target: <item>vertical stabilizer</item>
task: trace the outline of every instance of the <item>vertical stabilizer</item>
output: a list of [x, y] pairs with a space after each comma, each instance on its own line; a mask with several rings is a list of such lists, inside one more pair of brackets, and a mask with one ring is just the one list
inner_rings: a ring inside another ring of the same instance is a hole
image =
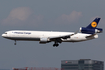
[[85, 28], [92, 28], [92, 29], [97, 27], [99, 22], [101, 18], [96, 18], [92, 21], [94, 22], [92, 22]]

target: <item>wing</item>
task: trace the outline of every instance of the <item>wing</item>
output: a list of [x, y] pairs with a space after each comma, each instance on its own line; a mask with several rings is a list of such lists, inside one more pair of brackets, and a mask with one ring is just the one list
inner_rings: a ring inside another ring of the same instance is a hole
[[52, 37], [46, 37], [48, 38], [44, 37], [40, 38], [40, 43], [47, 43], [53, 41], [61, 43], [62, 41], [62, 37], [64, 39], [71, 38], [69, 37], [75, 34], [68, 34], [70, 35], [65, 35]]
[[45, 38], [46, 37], [42, 38], [44, 37], [40, 38], [40, 43], [47, 43], [53, 41], [61, 43], [62, 41], [62, 39], [66, 39], [69, 38], [74, 35], [78, 33], [78, 31], [77, 31], [72, 34], [64, 35], [51, 37]]
[[66, 39], [71, 37], [71, 36], [75, 35], [75, 33], [73, 34], [65, 35], [53, 37], [49, 37], [50, 41], [56, 41], [60, 43], [62, 42], [62, 39]]
[[53, 37], [50, 37], [50, 39], [56, 39], [61, 38], [65, 39], [69, 38], [74, 35], [78, 33], [78, 31], [77, 31], [72, 34], [65, 35]]
[[68, 35], [64, 35], [60, 36], [50, 37], [48, 38], [53, 39], [63, 38], [67, 39], [65, 38], [70, 38], [70, 37], [72, 34]]
[[78, 33], [78, 30], [72, 34], [59, 36], [53, 37], [48, 38], [51, 40], [49, 41], [56, 41], [60, 43], [63, 41], [61, 40], [62, 38], [65, 39], [69, 38], [74, 35]]

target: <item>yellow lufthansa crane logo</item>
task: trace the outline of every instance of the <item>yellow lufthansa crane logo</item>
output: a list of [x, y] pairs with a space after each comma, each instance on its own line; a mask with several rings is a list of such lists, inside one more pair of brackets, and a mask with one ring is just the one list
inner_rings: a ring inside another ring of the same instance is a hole
[[96, 22], [92, 22], [91, 25], [94, 29], [97, 25], [97, 23]]

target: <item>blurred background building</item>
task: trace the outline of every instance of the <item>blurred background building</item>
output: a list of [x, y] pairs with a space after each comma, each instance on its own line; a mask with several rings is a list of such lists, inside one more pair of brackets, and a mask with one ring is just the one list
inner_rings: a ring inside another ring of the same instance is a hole
[[13, 68], [13, 70], [63, 70], [60, 68], [53, 68], [51, 67], [47, 68], [43, 67], [25, 67], [23, 68]]
[[11, 70], [9, 69], [0, 69], [1, 70]]
[[96, 60], [86, 59], [82, 59], [78, 60], [62, 60], [61, 63], [61, 69], [66, 70], [104, 70], [104, 63], [105, 62]]

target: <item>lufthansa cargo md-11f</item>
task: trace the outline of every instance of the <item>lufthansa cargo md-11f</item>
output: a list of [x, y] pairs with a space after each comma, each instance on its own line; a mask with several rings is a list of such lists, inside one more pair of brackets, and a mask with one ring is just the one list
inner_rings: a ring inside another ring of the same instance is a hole
[[25, 40], [30, 41], [39, 41], [40, 44], [45, 44], [50, 42], [54, 42], [53, 46], [57, 46], [55, 47], [59, 46], [59, 43], [66, 42], [78, 42], [85, 41], [93, 39], [98, 38], [98, 34], [96, 33], [100, 33], [104, 30], [101, 28], [97, 28], [97, 26], [100, 20], [100, 18], [97, 18], [92, 21], [94, 22], [92, 22], [86, 27], [80, 27], [80, 33], [76, 32], [61, 32], [47, 31], [32, 31], [20, 30], [16, 30], [6, 31], [3, 35], [2, 33], [2, 37], [13, 40], [15, 41], [14, 45], [15, 44], [16, 45], [16, 41]]

